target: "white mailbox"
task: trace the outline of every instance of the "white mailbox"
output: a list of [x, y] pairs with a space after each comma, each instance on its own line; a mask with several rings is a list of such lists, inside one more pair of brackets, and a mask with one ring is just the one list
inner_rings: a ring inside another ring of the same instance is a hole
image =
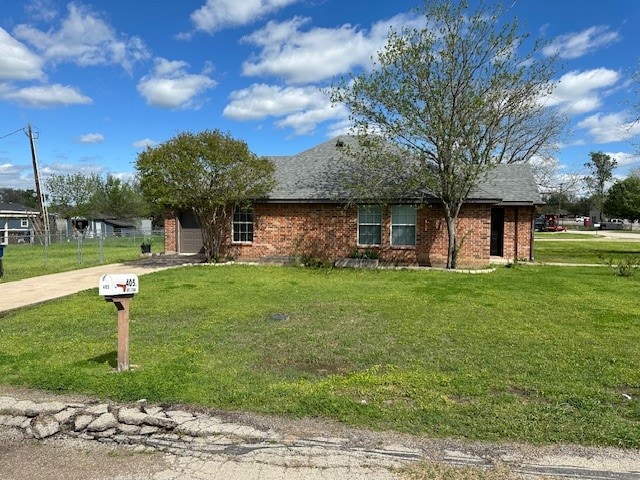
[[99, 295], [109, 297], [138, 294], [138, 277], [134, 274], [105, 274], [100, 277], [99, 286]]

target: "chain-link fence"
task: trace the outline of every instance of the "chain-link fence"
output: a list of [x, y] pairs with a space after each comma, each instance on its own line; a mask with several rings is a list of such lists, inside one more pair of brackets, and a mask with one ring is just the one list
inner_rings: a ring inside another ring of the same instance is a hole
[[43, 236], [35, 235], [14, 237], [12, 242], [4, 246], [4, 281], [11, 281], [44, 274], [112, 263], [126, 262], [140, 259], [145, 254], [163, 253], [164, 249], [164, 230], [143, 231], [139, 230], [130, 230], [125, 233], [114, 233], [99, 235], [92, 235], [87, 232], [83, 234], [77, 232], [70, 234], [51, 234], [47, 242]]

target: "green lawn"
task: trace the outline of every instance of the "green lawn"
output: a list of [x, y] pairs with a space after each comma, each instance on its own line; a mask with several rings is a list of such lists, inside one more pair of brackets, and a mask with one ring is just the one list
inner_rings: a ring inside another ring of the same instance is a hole
[[[13, 244], [5, 247], [3, 256], [4, 276], [0, 281], [7, 282], [19, 280], [35, 276], [112, 263], [116, 263], [133, 260], [140, 258], [140, 247], [143, 237], [113, 237], [105, 239], [102, 243], [101, 249], [99, 239], [84, 239], [80, 248], [77, 239], [70, 239], [70, 241], [54, 242], [46, 248], [40, 244]], [[162, 248], [162, 237], [158, 236], [154, 241], [153, 247]]]
[[564, 235], [557, 240], [536, 241], [534, 245], [535, 260], [542, 263], [551, 262], [596, 264], [607, 264], [611, 259], [614, 263], [628, 259], [640, 261], [640, 242], [636, 241], [614, 240], [606, 240], [601, 237], [595, 239], [583, 236], [579, 239], [572, 238], [568, 241]]
[[499, 267], [494, 273], [475, 275], [436, 271], [314, 270], [290, 267], [207, 266], [180, 268], [141, 277], [141, 291], [132, 302], [130, 360], [137, 368], [130, 372], [113, 374], [117, 334], [115, 307], [97, 296], [97, 289], [35, 307], [5, 314], [0, 320], [0, 378], [2, 383], [92, 394], [124, 401], [145, 398], [153, 402], [175, 402], [288, 415], [329, 417], [349, 424], [440, 437], [461, 437], [491, 441], [560, 442], [640, 448], [640, 373], [638, 296], [640, 277], [615, 277], [609, 269], [542, 267]]

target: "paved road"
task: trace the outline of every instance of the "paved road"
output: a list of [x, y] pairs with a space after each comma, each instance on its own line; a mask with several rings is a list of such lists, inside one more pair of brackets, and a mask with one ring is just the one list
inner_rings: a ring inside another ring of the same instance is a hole
[[[533, 447], [525, 445], [476, 443], [450, 439], [436, 440], [408, 435], [347, 428], [336, 423], [311, 419], [295, 420], [247, 414], [219, 413], [192, 409], [179, 411], [172, 406], [159, 407], [138, 402], [134, 405], [117, 405], [90, 398], [54, 396], [50, 393], [0, 386], [0, 424], [0, 477], [4, 480], [29, 480], [39, 478], [50, 480], [197, 480], [247, 479], [339, 480], [468, 479], [475, 478], [500, 479], [547, 478], [640, 480], [640, 452], [572, 446]], [[141, 427], [134, 426], [142, 411], [146, 412], [144, 420], [170, 418], [180, 425], [181, 436], [161, 432], [143, 434]], [[112, 431], [90, 427], [110, 415], [121, 420]], [[53, 418], [72, 427], [55, 433], [43, 433], [54, 423]], [[94, 421], [84, 428], [87, 433], [77, 436], [78, 423], [89, 413]], [[30, 438], [28, 432], [44, 435], [43, 441]], [[479, 469], [492, 472], [485, 477], [473, 470]]]
[[581, 234], [587, 236], [596, 236], [615, 239], [633, 240], [640, 241], [640, 232], [636, 231], [636, 234], [630, 231], [620, 230], [569, 230], [565, 232], [558, 232], [557, 234], [558, 238], [562, 238], [562, 235], [566, 233], [569, 234]]

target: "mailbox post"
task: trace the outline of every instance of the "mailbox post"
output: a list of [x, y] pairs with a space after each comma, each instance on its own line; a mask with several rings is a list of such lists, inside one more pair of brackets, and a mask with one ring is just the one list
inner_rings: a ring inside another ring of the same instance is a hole
[[117, 309], [118, 322], [117, 372], [129, 371], [129, 308], [130, 302], [134, 295], [138, 293], [138, 277], [134, 274], [105, 274], [100, 277], [99, 286], [99, 295], [104, 296], [106, 301], [114, 303]]

